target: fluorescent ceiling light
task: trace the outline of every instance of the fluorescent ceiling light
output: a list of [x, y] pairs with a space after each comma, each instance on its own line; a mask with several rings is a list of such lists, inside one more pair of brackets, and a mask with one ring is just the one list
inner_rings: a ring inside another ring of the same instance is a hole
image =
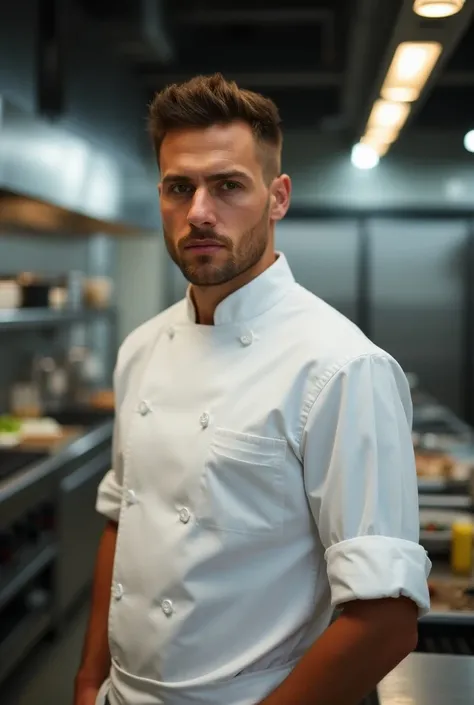
[[360, 143], [369, 147], [373, 149], [377, 153], [379, 157], [385, 156], [394, 140], [384, 140], [377, 137], [370, 133], [370, 131], [360, 139]]
[[376, 151], [378, 153], [379, 157], [384, 157], [387, 153], [391, 146], [391, 143], [378, 143], [377, 145], [373, 145], [373, 147]]
[[415, 0], [413, 8], [415, 13], [423, 17], [432, 18], [439, 18], [451, 16], [459, 12], [463, 7], [465, 3], [465, 0]]
[[387, 143], [382, 142], [378, 142], [371, 140], [365, 136], [360, 139], [360, 144], [371, 148], [380, 157], [385, 156], [389, 149], [392, 143], [386, 142]]
[[381, 95], [387, 101], [410, 102], [416, 101], [434, 68], [442, 52], [443, 48], [439, 42], [403, 42], [398, 46], [381, 90]]
[[366, 170], [376, 167], [379, 163], [379, 156], [377, 152], [372, 146], [359, 143], [352, 148], [351, 159], [352, 163], [356, 168]]
[[474, 130], [471, 130], [465, 135], [464, 140], [464, 145], [465, 149], [469, 152], [474, 153]]
[[366, 131], [365, 136], [369, 141], [389, 144], [393, 142], [398, 138], [399, 130], [394, 128], [376, 127], [371, 127]]
[[374, 104], [368, 123], [368, 127], [388, 128], [399, 131], [405, 122], [410, 112], [410, 105], [407, 103], [394, 102], [382, 100], [377, 100]]

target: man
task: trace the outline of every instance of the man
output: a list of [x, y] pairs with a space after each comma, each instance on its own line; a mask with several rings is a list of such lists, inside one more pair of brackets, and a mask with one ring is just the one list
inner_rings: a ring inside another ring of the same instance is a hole
[[[190, 282], [187, 298], [140, 327], [121, 345], [115, 374], [116, 414], [113, 467], [100, 485], [97, 507], [110, 520], [99, 549], [90, 623], [76, 685], [75, 705], [91, 705], [107, 694], [110, 705], [355, 705], [417, 645], [417, 618], [429, 608], [427, 581], [431, 563], [418, 543], [418, 498], [411, 433], [411, 403], [408, 384], [400, 367], [344, 317], [295, 282], [284, 255], [274, 251], [274, 225], [285, 216], [290, 203], [291, 179], [280, 171], [282, 137], [276, 105], [215, 75], [168, 87], [151, 104], [150, 123], [161, 176], [159, 188], [164, 236], [169, 254]], [[330, 624], [335, 606], [341, 614]]]

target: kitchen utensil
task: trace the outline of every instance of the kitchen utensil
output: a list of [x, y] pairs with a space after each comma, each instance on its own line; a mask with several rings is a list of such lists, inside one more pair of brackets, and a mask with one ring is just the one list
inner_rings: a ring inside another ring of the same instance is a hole
[[92, 277], [86, 280], [84, 290], [86, 303], [90, 308], [101, 309], [107, 308], [110, 305], [113, 292], [113, 280], [109, 277]]
[[41, 398], [40, 391], [37, 384], [29, 382], [21, 382], [13, 385], [10, 392], [10, 407], [13, 415], [21, 418], [28, 417], [37, 417], [41, 415], [42, 411]]
[[0, 279], [0, 309], [6, 309], [10, 310], [19, 308], [22, 300], [22, 294], [21, 289], [18, 283], [15, 279]]

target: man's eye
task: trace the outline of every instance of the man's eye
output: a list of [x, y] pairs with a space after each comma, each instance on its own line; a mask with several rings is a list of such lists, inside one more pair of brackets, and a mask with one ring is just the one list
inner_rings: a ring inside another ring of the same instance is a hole
[[170, 186], [170, 192], [174, 194], [185, 194], [189, 193], [192, 189], [192, 187], [188, 184], [175, 184]]
[[222, 186], [223, 190], [228, 191], [230, 191], [235, 190], [240, 188], [240, 184], [236, 182], [232, 181], [227, 181], [222, 184]]

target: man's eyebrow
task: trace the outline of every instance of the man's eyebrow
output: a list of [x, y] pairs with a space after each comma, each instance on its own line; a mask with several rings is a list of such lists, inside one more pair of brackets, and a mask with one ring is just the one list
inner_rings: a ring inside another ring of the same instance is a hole
[[[231, 170], [229, 171], [216, 173], [211, 175], [206, 178], [206, 181], [213, 182], [213, 181], [230, 180], [237, 178], [249, 179], [250, 178], [248, 174], [239, 170]], [[162, 181], [164, 184], [176, 182], [191, 183], [192, 181], [191, 177], [176, 173], [170, 173], [165, 176]]]

